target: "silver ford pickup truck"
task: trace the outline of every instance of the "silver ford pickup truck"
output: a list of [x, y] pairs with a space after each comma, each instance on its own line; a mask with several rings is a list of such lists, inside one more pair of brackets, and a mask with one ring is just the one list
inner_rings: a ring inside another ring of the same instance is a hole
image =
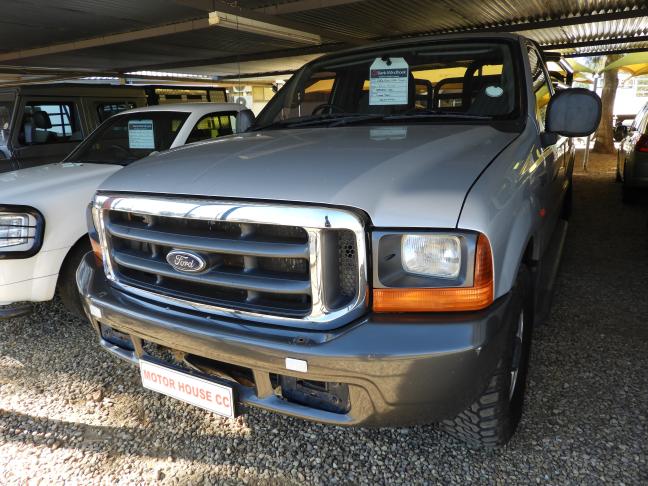
[[86, 312], [103, 348], [140, 366], [143, 386], [232, 418], [248, 404], [298, 417], [339, 425], [398, 425], [439, 422], [447, 432], [474, 447], [495, 447], [508, 442], [521, 417], [532, 329], [546, 315], [571, 205], [574, 147], [569, 137], [589, 135], [599, 123], [601, 100], [585, 89], [554, 90], [538, 46], [523, 37], [506, 34], [458, 35], [393, 41], [327, 55], [302, 67], [256, 118], [245, 110], [238, 115], [240, 134], [155, 155], [119, 171], [102, 184], [88, 212], [93, 249], [78, 268], [77, 280]]

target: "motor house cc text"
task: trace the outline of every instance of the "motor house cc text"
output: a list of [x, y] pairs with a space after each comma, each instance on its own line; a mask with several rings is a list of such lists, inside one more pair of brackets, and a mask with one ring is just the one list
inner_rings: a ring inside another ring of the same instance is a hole
[[213, 403], [220, 407], [231, 408], [230, 397], [222, 395], [219, 393], [212, 393], [212, 391], [200, 386], [189, 384], [163, 375], [149, 370], [143, 370], [143, 375], [145, 379], [163, 386], [169, 389], [209, 402]]

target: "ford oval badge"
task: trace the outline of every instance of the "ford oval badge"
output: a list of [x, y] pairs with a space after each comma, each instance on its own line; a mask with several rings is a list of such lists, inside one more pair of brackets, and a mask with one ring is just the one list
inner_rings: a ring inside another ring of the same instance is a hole
[[174, 269], [181, 272], [194, 273], [201, 272], [206, 268], [207, 264], [206, 260], [196, 253], [186, 250], [172, 250], [167, 255], [166, 260]]

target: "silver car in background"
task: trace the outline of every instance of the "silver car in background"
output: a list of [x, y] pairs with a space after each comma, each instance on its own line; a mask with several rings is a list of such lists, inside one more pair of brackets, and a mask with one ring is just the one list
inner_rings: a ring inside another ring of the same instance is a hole
[[[582, 88], [555, 91], [538, 45], [522, 37], [508, 34], [460, 34], [449, 36], [408, 39], [337, 52], [308, 63], [277, 93], [246, 133], [171, 151], [118, 172], [101, 185], [93, 203], [90, 233], [96, 252], [83, 260], [76, 277], [85, 310], [104, 349], [139, 366], [143, 386], [233, 418], [244, 404], [331, 424], [380, 426], [441, 422], [444, 430], [476, 447], [496, 447], [509, 441], [521, 417], [533, 324], [545, 318], [570, 211], [574, 149], [571, 137], [589, 135], [598, 124], [602, 106], [597, 96]], [[250, 111], [241, 111], [239, 127], [251, 120]]]
[[630, 126], [621, 128], [621, 133], [623, 137], [620, 143], [617, 160], [617, 181], [623, 182], [623, 198], [624, 202], [633, 202], [641, 191], [646, 191], [648, 188], [648, 103], [646, 103], [639, 112]]

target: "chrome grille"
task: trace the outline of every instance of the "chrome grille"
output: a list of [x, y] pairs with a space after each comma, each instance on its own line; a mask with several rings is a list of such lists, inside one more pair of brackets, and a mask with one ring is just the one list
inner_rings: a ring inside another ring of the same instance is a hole
[[[364, 230], [361, 220], [352, 212], [336, 209], [183, 199], [97, 195], [94, 206], [94, 216], [104, 253], [104, 265], [107, 277], [125, 290], [163, 302], [219, 314], [258, 321], [308, 327], [325, 326], [351, 320], [363, 313], [366, 303], [366, 254]], [[173, 250], [184, 250], [197, 253], [208, 262], [208, 269], [199, 273], [180, 272], [167, 263], [166, 255]]]

